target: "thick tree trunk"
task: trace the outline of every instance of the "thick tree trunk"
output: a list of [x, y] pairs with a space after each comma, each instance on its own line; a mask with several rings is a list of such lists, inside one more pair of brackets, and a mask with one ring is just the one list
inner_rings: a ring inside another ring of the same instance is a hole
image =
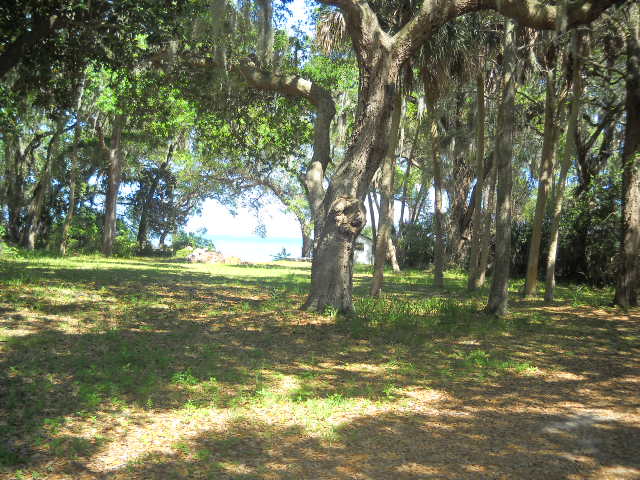
[[391, 264], [392, 272], [397, 273], [401, 271], [399, 263], [397, 259], [397, 249], [392, 236], [389, 236], [387, 248], [387, 261]]
[[393, 225], [393, 205], [394, 199], [393, 194], [396, 157], [396, 151], [400, 135], [400, 124], [402, 113], [402, 98], [398, 95], [393, 110], [388, 151], [385, 159], [381, 167], [380, 184], [381, 205], [379, 218], [378, 233], [375, 239], [376, 243], [375, 250], [373, 279], [370, 294], [373, 296], [379, 296], [384, 282], [384, 269], [386, 262], [388, 250], [388, 246], [391, 241], [391, 233]]
[[389, 51], [385, 36], [369, 40], [377, 42], [372, 51], [360, 52], [368, 58], [360, 57], [360, 63], [368, 68], [360, 68], [360, 92], [353, 135], [344, 160], [336, 170], [324, 198], [323, 209], [326, 214], [313, 261], [310, 292], [303, 308], [322, 312], [328, 305], [342, 312], [353, 312], [352, 293], [352, 271], [354, 242], [367, 221], [363, 201], [372, 179], [388, 150], [388, 133], [396, 94], [396, 83], [400, 65]]
[[352, 277], [354, 242], [364, 225], [366, 220], [364, 207], [360, 199], [345, 196], [338, 198], [332, 203], [327, 216], [318, 247], [312, 263], [312, 280], [310, 294], [303, 308], [316, 311], [324, 311], [326, 307], [332, 307], [341, 312], [353, 312], [352, 295]]
[[539, 263], [542, 232], [548, 198], [553, 174], [555, 151], [557, 135], [556, 116], [556, 90], [555, 73], [550, 71], [551, 65], [550, 60], [546, 74], [546, 87], [544, 133], [537, 197], [529, 248], [527, 268], [523, 297], [527, 298], [535, 293], [539, 274]]
[[121, 179], [121, 174], [124, 158], [122, 140], [122, 132], [126, 121], [124, 115], [119, 114], [115, 117], [112, 128], [110, 144], [107, 148], [103, 138], [102, 140], [103, 150], [106, 150], [109, 170], [107, 180], [107, 189], [105, 199], [105, 210], [103, 227], [102, 246], [102, 253], [106, 256], [112, 255], [114, 241], [117, 234], [116, 212], [117, 206], [117, 200]]
[[[393, 37], [382, 29], [375, 13], [367, 2], [354, 0], [321, 0], [341, 8], [359, 67], [360, 79], [357, 109], [352, 137], [343, 162], [337, 168], [323, 202], [324, 219], [313, 262], [310, 294], [303, 308], [322, 311], [328, 305], [342, 311], [352, 311], [351, 290], [351, 275], [353, 252], [353, 242], [364, 225], [365, 218], [363, 201], [374, 173], [379, 167], [387, 151], [387, 133], [396, 92], [395, 87], [401, 66], [445, 23], [460, 15], [484, 9], [495, 9], [527, 26], [552, 29], [557, 7], [547, 7], [543, 9], [522, 8], [519, 2], [486, 1], [474, 2], [423, 2], [418, 12]], [[589, 22], [615, 1], [603, 0], [588, 5], [584, 8], [571, 8], [570, 23], [575, 24]]]
[[443, 181], [442, 172], [442, 164], [440, 156], [440, 137], [436, 113], [432, 103], [430, 114], [430, 128], [432, 151], [433, 173], [434, 199], [434, 232], [435, 236], [434, 249], [434, 277], [433, 286], [436, 288], [443, 288], [444, 284], [444, 272], [446, 244], [444, 233]]
[[517, 77], [516, 36], [513, 22], [507, 20], [505, 30], [505, 44], [503, 65], [504, 73], [504, 84], [502, 98], [498, 113], [496, 146], [497, 190], [496, 239], [496, 251], [491, 288], [487, 305], [485, 309], [487, 313], [500, 316], [506, 313], [508, 301], [508, 288], [511, 257], [511, 201], [512, 179], [512, 160], [516, 75]]
[[627, 42], [627, 52], [626, 105], [627, 119], [622, 159], [623, 163], [623, 187], [622, 208], [621, 241], [618, 263], [618, 280], [616, 287], [614, 302], [626, 310], [631, 307], [638, 305], [638, 297], [640, 286], [640, 273], [639, 269], [640, 255], [640, 7], [636, 4], [631, 4], [629, 15], [629, 33]]
[[[484, 161], [485, 109], [485, 96], [484, 91], [485, 83], [484, 68], [483, 66], [476, 78], [477, 111], [476, 116], [476, 182], [474, 202], [472, 239], [469, 254], [469, 274], [467, 287], [470, 292], [479, 288], [479, 263], [480, 257], [482, 236], [483, 200], [485, 188], [484, 183], [484, 172], [485, 168]], [[486, 203], [484, 207], [486, 210]]]
[[553, 302], [555, 287], [555, 271], [562, 206], [567, 175], [573, 158], [576, 153], [576, 136], [582, 91], [583, 87], [580, 72], [581, 68], [580, 57], [582, 53], [580, 33], [573, 31], [572, 36], [572, 90], [568, 122], [560, 174], [555, 189], [548, 256], [547, 258], [544, 302], [549, 303]]

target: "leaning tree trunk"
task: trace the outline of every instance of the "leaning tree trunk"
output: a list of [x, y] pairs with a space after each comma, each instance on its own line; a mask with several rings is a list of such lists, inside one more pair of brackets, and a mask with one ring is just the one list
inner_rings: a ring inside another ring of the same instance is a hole
[[580, 57], [582, 53], [580, 33], [576, 31], [572, 33], [572, 90], [569, 115], [560, 174], [556, 184], [551, 225], [549, 249], [547, 258], [544, 302], [549, 303], [553, 302], [555, 287], [555, 272], [560, 223], [566, 179], [572, 160], [576, 152], [576, 138], [581, 97], [583, 88], [580, 71], [581, 70]]
[[501, 316], [506, 313], [508, 300], [508, 287], [511, 256], [511, 204], [513, 131], [515, 100], [515, 89], [517, 69], [516, 46], [516, 36], [513, 22], [507, 20], [505, 31], [505, 44], [503, 64], [504, 72], [504, 83], [502, 100], [499, 107], [497, 123], [496, 156], [497, 180], [496, 247], [496, 255], [490, 293], [485, 311], [490, 314]]
[[549, 57], [555, 57], [554, 52], [548, 56], [549, 60], [546, 75], [546, 88], [544, 134], [538, 188], [535, 211], [529, 247], [527, 269], [523, 295], [524, 299], [530, 296], [536, 291], [539, 272], [539, 263], [543, 224], [546, 210], [546, 206], [553, 174], [555, 149], [557, 136], [556, 103], [556, 91], [555, 72], [550, 71], [553, 60]]
[[640, 274], [639, 270], [640, 252], [640, 9], [636, 3], [630, 6], [629, 33], [627, 43], [627, 51], [626, 105], [627, 117], [623, 151], [623, 188], [621, 234], [621, 242], [618, 263], [618, 281], [616, 287], [614, 302], [625, 309], [638, 305], [638, 290], [640, 286]]
[[[485, 188], [484, 183], [484, 171], [485, 167], [484, 162], [485, 106], [484, 89], [485, 85], [484, 66], [482, 66], [481, 70], [476, 79], [477, 93], [476, 138], [476, 181], [472, 227], [472, 238], [469, 255], [469, 273], [467, 289], [471, 291], [479, 289], [479, 263], [481, 250], [483, 205], [482, 203]], [[484, 207], [486, 210], [486, 203]]]
[[390, 138], [387, 155], [381, 167], [380, 184], [381, 205], [379, 219], [378, 231], [374, 241], [376, 241], [374, 263], [374, 271], [372, 284], [370, 292], [371, 296], [379, 296], [381, 290], [384, 282], [384, 269], [388, 252], [388, 246], [391, 241], [391, 232], [393, 224], [393, 207], [394, 197], [393, 197], [396, 151], [400, 134], [400, 122], [402, 114], [402, 100], [398, 94], [394, 107], [391, 124]]
[[116, 236], [116, 216], [117, 200], [121, 179], [122, 164], [124, 159], [122, 147], [122, 133], [125, 122], [125, 116], [119, 113], [115, 118], [112, 128], [112, 133], [109, 146], [108, 148], [102, 138], [103, 150], [106, 150], [109, 170], [107, 181], [107, 190], [105, 200], [105, 211], [103, 227], [102, 246], [102, 253], [106, 256], [112, 256], [114, 240]]

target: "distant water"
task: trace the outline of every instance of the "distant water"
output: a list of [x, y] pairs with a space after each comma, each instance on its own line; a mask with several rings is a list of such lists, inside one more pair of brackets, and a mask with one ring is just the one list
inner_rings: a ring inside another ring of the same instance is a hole
[[301, 253], [302, 242], [301, 238], [281, 237], [271, 237], [261, 238], [257, 236], [239, 236], [217, 235], [209, 235], [208, 237], [214, 242], [216, 250], [220, 252], [225, 256], [230, 256], [239, 257], [242, 261], [253, 262], [268, 262], [273, 260], [273, 256], [281, 252], [284, 247], [287, 252], [291, 254], [291, 258], [296, 258], [300, 257]]

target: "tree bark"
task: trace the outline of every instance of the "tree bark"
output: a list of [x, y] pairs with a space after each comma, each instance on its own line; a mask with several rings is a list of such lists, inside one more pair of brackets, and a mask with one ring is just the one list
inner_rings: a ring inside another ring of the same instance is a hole
[[298, 76], [281, 74], [274, 74], [260, 70], [248, 60], [240, 63], [237, 69], [250, 86], [258, 89], [270, 91], [276, 91], [284, 95], [306, 98], [315, 108], [313, 155], [304, 175], [304, 181], [308, 202], [312, 213], [314, 228], [314, 250], [317, 245], [326, 212], [323, 205], [325, 195], [324, 182], [325, 171], [331, 159], [330, 132], [331, 123], [335, 115], [336, 109], [330, 92], [316, 83]]
[[467, 288], [470, 291], [480, 288], [479, 279], [479, 265], [482, 237], [483, 200], [485, 188], [484, 183], [484, 171], [485, 167], [484, 162], [485, 108], [485, 96], [484, 89], [485, 85], [484, 64], [476, 78], [477, 111], [476, 116], [476, 175], [475, 200], [472, 224], [473, 225], [471, 245], [469, 255], [469, 272]]
[[369, 210], [369, 214], [371, 222], [372, 237], [374, 254], [375, 256], [375, 247], [377, 236], [377, 224], [375, 216], [375, 210], [374, 203], [372, 197], [374, 193], [370, 191], [367, 195], [368, 206]]
[[74, 127], [74, 135], [73, 144], [71, 152], [71, 169], [69, 183], [69, 203], [66, 216], [62, 227], [60, 244], [59, 245], [59, 252], [62, 256], [66, 255], [69, 231], [75, 214], [76, 200], [76, 191], [78, 179], [78, 157], [82, 128], [80, 121], [80, 113], [86, 80], [86, 76], [83, 74], [79, 82], [76, 94], [75, 109], [76, 119], [76, 123]]
[[479, 289], [484, 286], [489, 260], [491, 235], [493, 220], [493, 215], [495, 211], [496, 195], [495, 195], [497, 176], [497, 172], [495, 166], [494, 155], [490, 156], [490, 189], [485, 189], [483, 203], [487, 206], [484, 213], [478, 270], [478, 279], [477, 284]]
[[59, 138], [63, 131], [64, 125], [64, 118], [60, 118], [56, 121], [55, 130], [47, 147], [45, 162], [40, 172], [38, 180], [33, 192], [31, 200], [27, 208], [27, 213], [21, 243], [24, 248], [28, 250], [34, 250], [40, 225], [40, 218], [42, 213], [45, 200], [51, 186], [51, 174], [55, 152]]
[[271, 0], [257, 0], [256, 2], [259, 7], [258, 16], [258, 30], [257, 49], [259, 58], [264, 68], [268, 68], [273, 65], [274, 55], [274, 40], [273, 17], [273, 6]]
[[124, 114], [116, 114], [112, 126], [111, 137], [108, 147], [103, 135], [100, 132], [100, 141], [102, 148], [106, 155], [108, 164], [107, 189], [105, 199], [105, 210], [103, 227], [102, 246], [102, 253], [106, 256], [111, 256], [113, 252], [113, 246], [115, 238], [117, 234], [117, 218], [116, 214], [117, 204], [117, 199], [120, 186], [122, 169], [124, 158], [122, 134], [126, 121]]
[[511, 257], [511, 211], [512, 165], [513, 130], [515, 103], [515, 90], [517, 73], [516, 42], [516, 35], [513, 22], [507, 21], [505, 27], [505, 42], [503, 66], [504, 71], [502, 100], [498, 112], [496, 145], [497, 193], [496, 236], [496, 256], [494, 264], [492, 283], [487, 305], [485, 311], [490, 314], [501, 316], [506, 314], [508, 302], [508, 288]]
[[360, 77], [360, 92], [353, 135], [344, 160], [338, 167], [332, 178], [323, 203], [323, 208], [326, 213], [313, 263], [310, 293], [303, 307], [308, 310], [323, 311], [327, 305], [343, 312], [353, 312], [352, 295], [352, 271], [354, 242], [366, 222], [363, 200], [369, 188], [370, 182], [388, 149], [388, 133], [396, 93], [396, 85], [400, 64], [395, 56], [390, 54], [389, 37], [380, 29], [374, 14], [366, 4], [360, 4], [369, 19], [362, 25], [372, 36], [366, 39], [374, 44], [359, 51]]
[[376, 241], [374, 263], [374, 271], [372, 284], [370, 292], [371, 296], [379, 296], [383, 286], [384, 280], [384, 269], [386, 262], [388, 251], [388, 246], [391, 241], [391, 232], [393, 224], [393, 205], [394, 199], [393, 194], [396, 158], [396, 151], [400, 135], [400, 123], [402, 115], [402, 99], [398, 94], [392, 115], [389, 146], [385, 159], [381, 167], [380, 184], [381, 205], [379, 218], [378, 233], [375, 239]]
[[313, 238], [310, 232], [301, 225], [301, 230], [302, 238], [303, 242], [302, 243], [301, 258], [311, 258], [313, 251]]
[[[397, 93], [395, 88], [400, 68], [437, 29], [454, 18], [478, 10], [493, 9], [526, 25], [537, 28], [554, 28], [558, 8], [535, 3], [535, 9], [529, 3], [512, 0], [460, 0], [444, 2], [423, 2], [418, 12], [392, 37], [381, 28], [377, 17], [368, 2], [353, 0], [322, 0], [325, 4], [336, 5], [342, 10], [360, 70], [358, 104], [352, 138], [343, 161], [337, 168], [323, 201], [324, 219], [312, 267], [310, 295], [302, 308], [322, 311], [328, 305], [340, 311], [351, 312], [353, 242], [364, 225], [365, 219], [363, 201], [374, 173], [379, 167], [387, 151], [390, 116]], [[616, 0], [591, 0], [586, 4], [572, 9], [569, 17], [573, 23], [589, 22]]]
[[631, 307], [638, 305], [638, 291], [640, 287], [640, 274], [639, 270], [640, 252], [640, 9], [638, 4], [631, 4], [629, 14], [629, 32], [627, 40], [627, 56], [626, 99], [625, 103], [627, 118], [622, 158], [623, 166], [623, 183], [621, 241], [618, 263], [618, 279], [615, 292], [614, 303], [627, 310]]
[[555, 285], [555, 271], [562, 206], [567, 175], [573, 158], [576, 153], [576, 134], [578, 126], [578, 119], [583, 86], [580, 72], [581, 68], [580, 56], [582, 55], [580, 32], [572, 32], [572, 92], [570, 102], [570, 109], [560, 174], [556, 185], [553, 206], [549, 248], [546, 267], [545, 290], [544, 303], [551, 303], [554, 297]]
[[444, 288], [444, 277], [445, 253], [446, 249], [444, 231], [444, 216], [443, 197], [442, 192], [443, 188], [442, 165], [440, 155], [440, 137], [436, 113], [432, 102], [430, 114], [430, 128], [432, 152], [433, 172], [434, 200], [434, 233], [435, 237], [434, 248], [434, 279], [433, 284], [435, 288]]
[[[552, 64], [556, 64], [554, 59], [549, 58], [545, 77], [546, 83], [545, 113], [543, 142], [536, 204], [529, 247], [527, 269], [523, 294], [524, 299], [535, 293], [539, 274], [539, 263], [542, 232], [546, 209], [553, 173], [556, 141], [557, 137], [556, 100], [556, 89], [555, 72], [550, 71]], [[548, 57], [555, 57], [555, 53], [551, 53]]]
[[142, 208], [137, 236], [138, 247], [141, 252], [148, 244], [148, 235], [149, 211], [162, 174], [166, 169], [171, 161], [175, 147], [175, 143], [170, 141], [165, 159], [156, 172], [155, 172], [147, 191], [142, 201]]
[[0, 80], [7, 73], [16, 66], [28, 51], [34, 47], [40, 42], [51, 35], [57, 29], [63, 27], [66, 23], [66, 19], [56, 14], [45, 17], [36, 17], [29, 31], [22, 34], [14, 41], [6, 46], [0, 57]]

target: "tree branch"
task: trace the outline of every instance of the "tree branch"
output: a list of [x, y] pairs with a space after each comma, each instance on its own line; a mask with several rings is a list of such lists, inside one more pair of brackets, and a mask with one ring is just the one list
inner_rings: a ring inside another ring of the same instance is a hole
[[51, 35], [52, 32], [66, 23], [66, 20], [57, 15], [52, 15], [45, 18], [36, 19], [30, 31], [22, 33], [16, 40], [9, 44], [0, 56], [0, 79], [9, 71], [18, 64], [27, 51], [43, 39]]

